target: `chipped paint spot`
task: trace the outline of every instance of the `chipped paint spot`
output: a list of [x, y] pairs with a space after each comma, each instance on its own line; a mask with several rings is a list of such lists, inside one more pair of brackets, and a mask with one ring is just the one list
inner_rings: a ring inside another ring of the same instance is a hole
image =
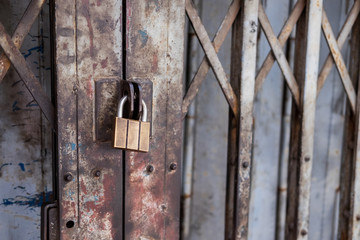
[[21, 206], [25, 206], [28, 208], [41, 207], [43, 203], [50, 201], [51, 197], [52, 199], [53, 192], [51, 191], [47, 192], [44, 192], [37, 194], [29, 196], [17, 196], [13, 198], [7, 198], [3, 199], [1, 205], [8, 207], [6, 206], [16, 205]]
[[108, 64], [108, 56], [107, 58], [101, 61], [100, 63], [102, 68], [106, 68]]
[[12, 106], [12, 112], [15, 112], [20, 110], [22, 109], [17, 106], [18, 102], [16, 101], [15, 100]]
[[42, 45], [38, 46], [31, 48], [27, 50], [27, 53], [22, 53], [22, 55], [23, 55], [25, 59], [31, 55], [32, 55], [33, 51], [34, 52], [44, 53], [44, 50]]
[[148, 35], [146, 30], [138, 30], [138, 32], [141, 38], [141, 44], [142, 42], [141, 47], [142, 49], [147, 43], [148, 39]]
[[20, 166], [21, 171], [25, 172], [25, 165], [26, 164], [22, 163], [17, 164]]

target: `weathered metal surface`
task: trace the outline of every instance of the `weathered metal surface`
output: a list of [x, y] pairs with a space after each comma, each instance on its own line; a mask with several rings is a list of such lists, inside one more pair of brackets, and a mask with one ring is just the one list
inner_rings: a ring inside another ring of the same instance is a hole
[[[261, 3], [259, 6], [259, 21], [266, 36], [268, 40], [274, 54], [273, 55], [277, 61], [284, 75], [285, 79], [287, 82], [289, 88], [293, 95], [296, 104], [299, 106], [300, 100], [300, 94], [298, 85], [290, 67], [289, 63], [287, 61], [285, 55], [282, 50], [282, 46], [278, 40], [277, 39], [273, 31], [270, 23], [266, 15], [264, 8], [263, 7]], [[289, 29], [290, 33], [292, 29]]]
[[[354, 200], [358, 190], [354, 188], [358, 183], [355, 182], [357, 179], [356, 175], [358, 142], [357, 137], [358, 131], [358, 118], [355, 113], [351, 111], [349, 104], [347, 105], [345, 120], [343, 153], [341, 168], [340, 202], [338, 224], [338, 234], [337, 238], [343, 240], [352, 239], [356, 239], [358, 232], [356, 232], [359, 222], [357, 219], [358, 214]], [[359, 52], [360, 34], [359, 30], [360, 22], [360, 18], [358, 18], [354, 24], [350, 46], [350, 63], [349, 72], [352, 82], [355, 86], [359, 87], [359, 77], [360, 75], [359, 70], [360, 56]]]
[[[187, 112], [192, 101], [193, 101], [197, 94], [201, 85], [205, 78], [211, 66], [207, 58], [204, 57], [199, 67], [195, 76], [194, 76], [190, 86], [185, 95], [182, 106], [183, 118], [184, 118]], [[213, 45], [216, 53], [218, 53], [238, 13], [240, 9], [240, 0], [234, 0], [229, 7], [228, 11], [217, 32], [213, 40]]]
[[32, 96], [37, 103], [44, 114], [53, 127], [54, 121], [54, 109], [52, 104], [50, 100], [43, 89], [40, 83], [36, 78], [29, 66], [22, 55], [12, 41], [10, 37], [6, 32], [4, 27], [2, 23], [0, 23], [0, 45], [7, 56], [10, 60], [19, 75]]
[[[18, 48], [20, 48], [25, 38], [29, 32], [34, 22], [37, 18], [42, 7], [45, 2], [45, 0], [31, 0], [15, 30], [11, 40], [13, 41], [14, 45]], [[0, 56], [0, 83], [1, 83], [8, 70], [9, 69], [11, 64], [7, 57], [6, 56], [3, 52]]]
[[[47, 120], [43, 118], [40, 109], [24, 85], [14, 68], [10, 68], [0, 85], [0, 174], [0, 231], [1, 239], [40, 239], [40, 213], [41, 205], [53, 199], [51, 170], [52, 166], [52, 131]], [[20, 49], [27, 63], [36, 77], [36, 81], [41, 81], [42, 87], [50, 85], [49, 39], [45, 37], [49, 36], [48, 22], [42, 23], [42, 18], [48, 19], [48, 8], [44, 7], [38, 19], [37, 13], [33, 18], [37, 20], [31, 28], [26, 31], [24, 41]], [[27, 8], [29, 1], [13, 1], [1, 0], [0, 5], [0, 21], [5, 26], [6, 32], [13, 33], [17, 24]], [[46, 90], [47, 96], [51, 95], [51, 92]]]
[[[360, 1], [356, 0], [347, 16], [347, 17], [338, 35], [336, 42], [339, 49], [340, 51], [344, 45], [359, 14], [360, 10]], [[334, 64], [333, 56], [329, 53], [321, 70], [319, 76], [317, 89], [318, 93], [319, 94]]]
[[[230, 240], [234, 239], [235, 233], [234, 229], [235, 225], [235, 205], [236, 183], [236, 178], [238, 154], [238, 147], [239, 139], [238, 134], [239, 118], [229, 111], [229, 118], [227, 158], [226, 192], [225, 209], [225, 240]], [[237, 41], [242, 37], [241, 27], [242, 23], [241, 21], [242, 13], [240, 12], [234, 21], [232, 29], [231, 52], [231, 61], [230, 78], [231, 84], [238, 98], [239, 96], [240, 82], [239, 80], [241, 72], [239, 66], [241, 66], [241, 42]]]
[[299, 196], [298, 215], [297, 222], [298, 226], [297, 239], [308, 239], [309, 213], [310, 198], [311, 176], [313, 157], [314, 129], [315, 125], [315, 114], [317, 91], [316, 92], [319, 61], [320, 36], [322, 5], [322, 0], [316, 1], [307, 1], [307, 36], [305, 64], [305, 75], [303, 96], [301, 134], [301, 147], [299, 163], [300, 164], [299, 181]]
[[[286, 216], [285, 235], [285, 239], [296, 239], [297, 233], [297, 214], [299, 183], [298, 185], [299, 171], [300, 137], [301, 125], [301, 110], [292, 102], [291, 117], [290, 148], [289, 153], [288, 172], [287, 197]], [[298, 20], [296, 31], [294, 62], [294, 74], [298, 82], [300, 88], [300, 92], [303, 93], [303, 88], [305, 76], [304, 70], [305, 60], [305, 52], [306, 40], [305, 24], [306, 22], [306, 14], [304, 11]], [[300, 103], [302, 106], [302, 101]]]
[[[234, 222], [231, 228], [227, 222], [226, 233], [226, 239], [248, 239], [248, 221], [250, 194], [250, 174], [252, 158], [253, 117], [253, 106], [255, 90], [256, 51], [257, 43], [258, 19], [258, 1], [243, 1], [241, 7], [242, 11], [239, 25], [233, 30], [233, 37], [238, 36], [236, 32], [240, 31], [241, 40], [239, 46], [236, 42], [236, 38], [233, 43], [232, 58], [232, 69], [231, 76], [234, 88], [239, 92], [239, 105], [240, 109], [239, 120], [239, 128], [237, 129], [238, 141], [230, 142], [235, 146], [229, 146], [228, 172], [228, 182], [233, 182], [234, 180], [230, 178], [234, 172], [234, 167], [236, 172], [235, 177], [236, 177], [234, 189], [230, 183], [231, 190], [235, 190], [233, 205], [234, 203], [233, 222]], [[236, 115], [230, 119], [230, 126], [233, 127], [237, 126]], [[234, 138], [230, 140], [235, 140], [237, 136], [230, 133], [228, 138]], [[240, 71], [233, 68], [238, 68], [235, 63], [240, 63]], [[227, 202], [231, 200], [232, 196], [228, 193]], [[233, 233], [229, 233], [227, 229], [232, 229]], [[227, 216], [231, 214], [227, 208]], [[227, 217], [228, 222], [232, 217]], [[236, 155], [236, 160], [232, 158]], [[235, 166], [231, 161], [235, 161]], [[234, 129], [229, 130], [234, 132]]]
[[[352, 81], [357, 84], [357, 93], [358, 95], [356, 100], [355, 119], [356, 123], [355, 128], [354, 154], [353, 161], [353, 166], [352, 187], [351, 192], [352, 190], [350, 217], [350, 224], [349, 228], [350, 228], [351, 239], [356, 239], [360, 238], [360, 176], [359, 178], [360, 170], [360, 94], [359, 96], [360, 90], [360, 75], [359, 72], [357, 78]], [[359, 69], [360, 69], [360, 60], [358, 63]], [[358, 54], [360, 55], [359, 49], [357, 49], [359, 53]], [[357, 47], [359, 48], [359, 44]]]
[[[123, 196], [122, 179], [122, 151], [112, 148], [111, 139], [102, 139], [98, 142], [96, 133], [100, 130], [95, 128], [108, 127], [109, 120], [116, 112], [118, 108], [108, 109], [107, 116], [104, 111], [97, 113], [97, 121], [93, 118], [96, 114], [95, 103], [103, 102], [113, 98], [119, 93], [115, 89], [95, 88], [95, 82], [112, 82], [115, 86], [122, 74], [122, 21], [121, 17], [122, 1], [115, 0], [104, 3], [97, 1], [67, 1], [55, 2], [56, 32], [56, 46], [58, 105], [59, 184], [60, 198], [60, 239], [122, 239], [122, 200]], [[71, 174], [71, 178], [65, 178], [66, 174]], [[94, 89], [105, 92], [95, 93]], [[114, 106], [110, 100], [108, 107]]]
[[[79, 218], [78, 199], [79, 201], [79, 184], [77, 134], [77, 77], [76, 60], [77, 56], [76, 51], [76, 19], [75, 2], [70, 0], [66, 1], [53, 1], [54, 17], [55, 17], [54, 28], [55, 48], [54, 61], [56, 61], [55, 67], [57, 96], [56, 106], [57, 112], [57, 155], [58, 159], [56, 168], [58, 178], [57, 178], [59, 217], [59, 227], [60, 239], [72, 239], [76, 237], [76, 229], [78, 228]], [[70, 176], [70, 173], [72, 177], [68, 179], [64, 176]], [[71, 227], [71, 220], [74, 226]]]
[[[290, 35], [295, 25], [304, 9], [305, 5], [305, 0], [299, 0], [294, 7], [288, 19], [284, 25], [278, 37], [278, 41], [279, 41], [281, 47], [284, 46]], [[267, 56], [260, 69], [257, 75], [256, 80], [255, 92], [257, 95], [257, 93], [261, 88], [266, 77], [269, 73], [272, 66], [275, 62], [275, 57], [271, 50]]]
[[209, 62], [210, 63], [224, 94], [235, 116], [237, 116], [238, 112], [238, 100], [232, 88], [230, 83], [227, 78], [226, 74], [218, 57], [215, 49], [204, 27], [193, 3], [192, 0], [186, 0], [186, 11], [201, 44], [203, 48]]
[[[274, 64], [266, 78], [254, 101], [254, 105], [253, 148], [253, 159], [251, 173], [251, 191], [249, 219], [249, 240], [264, 239], [275, 240], [276, 230], [277, 190], [277, 184], [280, 171], [279, 167], [280, 155], [279, 149], [281, 138], [281, 127], [282, 123], [281, 118], [284, 95], [284, 90], [288, 88], [278, 64]], [[293, 10], [289, 3], [281, 0], [277, 0], [263, 5], [268, 19], [275, 33], [278, 34], [286, 23], [289, 15]], [[259, 27], [257, 54], [257, 67], [259, 68], [261, 64], [267, 57], [271, 48], [266, 37], [264, 32]], [[292, 97], [290, 92], [288, 100], [291, 102]], [[289, 64], [291, 60], [289, 57]]]
[[[130, 80], [137, 78], [150, 79], [153, 83], [153, 94], [144, 93], [143, 97], [146, 103], [152, 98], [152, 116], [150, 120], [152, 127], [152, 137], [150, 141], [150, 153], [144, 153], [126, 152], [125, 157], [125, 186], [124, 239], [178, 239], [180, 235], [181, 159], [181, 120], [183, 53], [184, 39], [185, 1], [179, 1], [165, 0], [163, 1], [126, 1], [126, 64], [125, 79]], [[174, 162], [177, 166], [175, 170], [169, 168]]]
[[325, 11], [324, 9], [322, 12], [322, 28], [326, 39], [334, 61], [338, 71], [340, 75], [352, 109], [355, 113], [356, 97], [356, 95], [355, 90], [351, 81], [350, 76], [348, 72], [346, 67], [345, 62], [341, 54], [340, 50], [338, 46], [333, 32]]

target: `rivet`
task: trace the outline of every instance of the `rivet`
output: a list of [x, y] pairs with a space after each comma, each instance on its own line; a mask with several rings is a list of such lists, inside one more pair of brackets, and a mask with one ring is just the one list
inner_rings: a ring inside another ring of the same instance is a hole
[[301, 230], [301, 235], [304, 236], [307, 234], [307, 231], [304, 229]]
[[72, 181], [73, 177], [70, 173], [68, 173], [64, 175], [64, 179], [67, 183], [68, 182]]
[[176, 170], [177, 168], [177, 164], [175, 163], [171, 163], [170, 166], [170, 170]]
[[309, 156], [305, 156], [305, 161], [308, 162], [310, 161], [310, 157]]
[[152, 172], [154, 171], [154, 167], [152, 165], [148, 165], [147, 167], [147, 171], [151, 173]]
[[243, 168], [248, 168], [249, 164], [246, 160], [244, 163], [243, 161], [243, 165], [242, 163]]

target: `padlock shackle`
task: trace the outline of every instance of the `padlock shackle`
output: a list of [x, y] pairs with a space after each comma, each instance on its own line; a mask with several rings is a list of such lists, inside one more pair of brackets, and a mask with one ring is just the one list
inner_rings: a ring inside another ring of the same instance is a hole
[[[127, 97], [126, 95], [122, 97], [119, 102], [118, 106], [117, 117], [119, 118], [123, 118], [123, 110], [125, 103], [128, 99], [128, 95]], [[147, 118], [147, 107], [144, 100], [142, 100], [142, 107], [143, 109], [142, 116], [141, 120], [144, 122], [146, 122]]]

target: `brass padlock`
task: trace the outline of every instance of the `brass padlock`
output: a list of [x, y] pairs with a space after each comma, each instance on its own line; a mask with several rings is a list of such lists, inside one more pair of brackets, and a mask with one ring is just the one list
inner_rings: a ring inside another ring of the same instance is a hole
[[141, 120], [136, 120], [123, 118], [123, 110], [125, 103], [129, 97], [125, 96], [120, 99], [119, 103], [117, 115], [115, 123], [114, 148], [119, 148], [127, 150], [146, 152], [150, 151], [149, 150], [150, 132], [150, 122], [146, 122], [147, 118], [147, 107], [143, 99], [142, 102], [142, 106], [143, 110]]

